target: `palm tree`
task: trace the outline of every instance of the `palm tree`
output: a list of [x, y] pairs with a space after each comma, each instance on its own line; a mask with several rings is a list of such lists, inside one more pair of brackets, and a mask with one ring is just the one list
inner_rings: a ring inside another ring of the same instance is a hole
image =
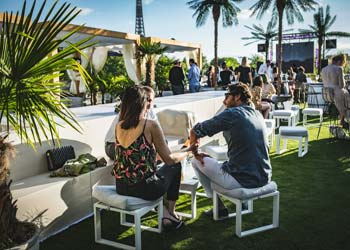
[[[71, 8], [70, 4], [64, 3], [56, 10], [57, 1], [49, 8], [46, 16], [42, 15], [46, 2], [44, 1], [38, 11], [34, 11], [36, 2], [34, 2], [28, 13], [26, 9], [26, 1], [24, 1], [21, 13], [17, 12], [16, 14], [5, 12], [3, 25], [0, 31], [0, 124], [4, 125], [8, 135], [10, 128], [23, 140], [27, 142], [33, 147], [35, 142], [42, 143], [42, 138], [60, 141], [57, 127], [65, 123], [79, 131], [80, 127], [73, 114], [60, 100], [62, 83], [58, 83], [54, 79], [58, 77], [62, 71], [69, 69], [78, 70], [85, 80], [89, 77], [86, 72], [70, 55], [92, 45], [86, 44], [90, 37], [75, 43], [71, 43], [67, 40], [80, 29], [77, 29], [67, 34], [59, 40], [55, 38], [79, 13], [76, 8]], [[9, 248], [14, 242], [16, 237], [27, 233], [23, 225], [16, 218], [16, 206], [12, 199], [10, 188], [8, 164], [12, 146], [4, 141], [4, 136], [0, 136], [0, 248]], [[64, 49], [49, 57], [48, 55], [55, 51], [61, 43], [68, 45]], [[27, 17], [23, 18], [26, 13]]]
[[146, 68], [146, 72], [145, 85], [150, 86], [154, 89], [155, 87], [154, 83], [155, 75], [155, 57], [162, 54], [166, 51], [167, 47], [162, 47], [160, 42], [151, 42], [150, 40], [142, 38], [140, 43], [138, 47], [138, 55], [140, 58], [145, 60]]
[[[260, 24], [259, 26], [254, 24], [250, 27], [245, 25], [245, 27], [251, 30], [251, 37], [243, 37], [242, 40], [254, 40], [250, 42], [243, 45], [245, 45], [245, 46], [256, 42], [263, 41], [265, 45], [265, 59], [267, 60], [268, 59], [270, 44], [272, 48], [272, 41], [276, 36], [277, 38], [278, 34], [277, 29], [275, 29], [276, 24], [277, 23], [272, 20], [270, 20], [267, 25], [265, 29]], [[283, 30], [283, 32], [291, 31], [293, 29], [289, 29], [287, 30]]]
[[187, 2], [188, 6], [195, 11], [192, 17], [196, 17], [196, 27], [200, 27], [200, 26], [204, 25], [211, 10], [213, 16], [214, 24], [214, 64], [215, 72], [213, 81], [213, 85], [216, 89], [217, 85], [218, 63], [217, 49], [218, 47], [218, 21], [222, 12], [222, 21], [223, 27], [228, 27], [233, 25], [233, 24], [237, 25], [238, 21], [237, 16], [240, 10], [235, 4], [235, 2], [241, 2], [244, 0], [192, 0]]
[[281, 80], [282, 58], [282, 39], [283, 19], [285, 11], [286, 15], [288, 24], [293, 24], [295, 17], [300, 23], [304, 20], [300, 10], [305, 11], [314, 10], [314, 7], [317, 3], [313, 0], [258, 0], [255, 4], [250, 7], [250, 10], [253, 10], [251, 16], [257, 14], [257, 18], [261, 19], [270, 7], [272, 6], [272, 20], [278, 20], [278, 56], [277, 61], [279, 70], [278, 71], [278, 93], [280, 93]]
[[328, 4], [326, 7], [325, 13], [323, 7], [319, 7], [318, 12], [315, 13], [313, 17], [314, 19], [314, 25], [309, 25], [309, 29], [299, 29], [300, 32], [307, 33], [312, 33], [316, 34], [318, 41], [318, 74], [322, 73], [321, 72], [321, 58], [325, 59], [325, 48], [324, 44], [327, 37], [333, 36], [338, 37], [350, 37], [350, 33], [346, 32], [338, 31], [327, 32], [336, 20], [336, 15], [332, 17], [330, 13], [330, 7]]

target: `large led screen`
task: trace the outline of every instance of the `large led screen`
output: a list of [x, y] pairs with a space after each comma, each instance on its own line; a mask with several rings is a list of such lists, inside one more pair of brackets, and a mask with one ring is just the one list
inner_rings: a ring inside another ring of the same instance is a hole
[[[314, 69], [314, 43], [312, 42], [303, 42], [301, 43], [294, 43], [282, 44], [282, 71], [285, 73], [289, 67], [296, 67], [301, 66], [305, 67], [306, 73], [313, 73]], [[278, 52], [277, 45], [276, 46], [277, 55], [278, 57]]]

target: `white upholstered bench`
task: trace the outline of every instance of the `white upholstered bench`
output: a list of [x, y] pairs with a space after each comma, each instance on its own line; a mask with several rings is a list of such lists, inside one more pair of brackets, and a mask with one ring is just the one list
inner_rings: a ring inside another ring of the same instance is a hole
[[[303, 157], [308, 151], [308, 132], [306, 128], [304, 127], [295, 127], [297, 126], [291, 127], [281, 126], [279, 129], [279, 134], [277, 135], [277, 139], [276, 154], [280, 154], [286, 151], [287, 149], [287, 139], [292, 139], [297, 140], [299, 141], [298, 148], [298, 155], [299, 157]], [[280, 148], [280, 140], [284, 140], [284, 145], [282, 151]], [[303, 139], [304, 141], [304, 150], [302, 149], [303, 147]]]
[[[238, 237], [242, 237], [264, 231], [275, 228], [279, 227], [279, 192], [277, 189], [277, 184], [273, 181], [262, 187], [249, 189], [247, 188], [230, 189], [232, 190], [225, 189], [218, 185], [214, 183], [211, 184], [213, 191], [213, 216], [214, 220], [219, 220], [218, 213], [218, 195], [223, 197], [234, 203], [236, 206], [236, 213], [230, 213], [228, 217], [229, 218], [235, 217], [236, 219], [235, 232]], [[253, 211], [253, 201], [257, 199], [262, 199], [268, 197], [273, 197], [273, 209], [272, 224], [262, 226], [248, 230], [242, 232], [242, 215], [254, 212]], [[248, 202], [248, 210], [242, 211], [242, 202]]]
[[280, 124], [280, 120], [285, 119], [283, 120], [287, 120], [288, 124], [288, 126], [294, 126], [296, 121], [296, 112], [292, 110], [275, 110], [270, 113], [270, 117], [276, 120], [276, 127], [279, 128]]
[[[162, 197], [155, 201], [147, 201], [142, 199], [129, 196], [117, 195], [115, 186], [96, 186], [93, 190], [92, 196], [99, 201], [94, 204], [94, 217], [95, 239], [97, 243], [103, 244], [123, 249], [130, 249], [141, 250], [141, 229], [161, 233], [162, 229], [163, 205], [163, 197]], [[135, 226], [135, 246], [132, 246], [109, 240], [103, 239], [101, 236], [101, 222], [100, 211], [102, 210], [106, 210], [120, 213], [120, 224], [126, 226]], [[151, 211], [158, 206], [157, 212], [158, 214], [158, 227], [156, 228], [141, 225], [141, 217]], [[132, 215], [134, 218], [134, 223], [130, 223], [126, 221], [126, 214]]]

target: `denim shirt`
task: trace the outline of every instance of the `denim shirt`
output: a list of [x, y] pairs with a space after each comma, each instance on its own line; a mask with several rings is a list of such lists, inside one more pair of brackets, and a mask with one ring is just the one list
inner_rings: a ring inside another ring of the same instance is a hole
[[247, 105], [243, 105], [236, 107], [228, 108], [214, 117], [201, 123], [196, 124], [193, 129], [197, 138], [208, 136], [212, 136], [222, 131], [228, 146], [228, 156], [229, 160], [223, 163], [222, 170], [226, 173], [234, 177], [243, 187], [250, 188], [260, 187], [271, 181], [272, 170], [269, 158], [268, 146], [267, 141], [266, 126], [262, 116], [259, 112]]
[[192, 64], [189, 70], [188, 76], [189, 84], [192, 85], [198, 85], [200, 84], [199, 80], [200, 76], [200, 71], [198, 67], [194, 64]]

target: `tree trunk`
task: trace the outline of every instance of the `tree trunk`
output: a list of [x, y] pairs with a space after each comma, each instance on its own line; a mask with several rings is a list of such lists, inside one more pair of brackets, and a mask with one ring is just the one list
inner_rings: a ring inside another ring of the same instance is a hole
[[151, 70], [152, 66], [151, 64], [151, 60], [147, 60], [146, 65], [146, 72], [145, 85], [147, 86], [151, 86], [151, 74], [152, 74]]
[[279, 9], [278, 7], [278, 14], [279, 18], [278, 23], [278, 55], [277, 62], [278, 66], [277, 73], [277, 94], [280, 95], [281, 91], [282, 82], [281, 78], [282, 66], [282, 52], [283, 54], [282, 47], [282, 39], [283, 13], [284, 8], [280, 7]]
[[217, 89], [218, 75], [219, 70], [218, 65], [218, 55], [217, 51], [218, 47], [218, 22], [220, 15], [220, 8], [218, 5], [214, 5], [213, 8], [212, 13], [213, 11], [214, 27], [214, 65], [215, 73], [213, 77], [213, 85], [215, 90]]
[[265, 61], [269, 59], [268, 57], [269, 53], [269, 40], [266, 40], [265, 43]]
[[320, 77], [321, 73], [321, 64], [322, 60], [320, 59], [322, 59], [321, 54], [322, 56], [322, 47], [323, 43], [322, 38], [320, 39], [318, 39], [318, 74]]

